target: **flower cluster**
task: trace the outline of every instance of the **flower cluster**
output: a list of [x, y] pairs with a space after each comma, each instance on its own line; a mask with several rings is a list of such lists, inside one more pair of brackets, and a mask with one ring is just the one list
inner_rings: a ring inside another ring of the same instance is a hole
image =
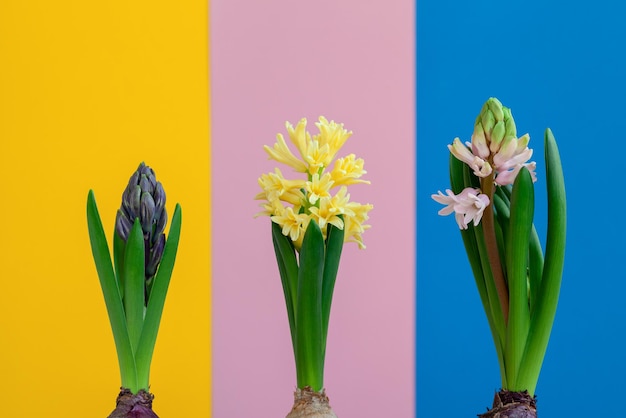
[[288, 121], [286, 127], [291, 141], [296, 147], [300, 156], [295, 156], [289, 148], [283, 136], [279, 134], [273, 147], [263, 146], [270, 158], [289, 166], [297, 172], [306, 173], [307, 179], [287, 180], [277, 167], [273, 173], [264, 174], [257, 180], [263, 191], [254, 198], [266, 201], [261, 204], [264, 210], [258, 215], [269, 215], [272, 221], [281, 226], [283, 234], [290, 237], [296, 248], [300, 248], [305, 231], [312, 218], [317, 222], [325, 236], [329, 224], [345, 231], [345, 242], [357, 242], [360, 248], [365, 248], [361, 235], [370, 226], [363, 223], [369, 219], [368, 212], [374, 207], [370, 204], [364, 205], [350, 201], [350, 196], [347, 192], [347, 185], [370, 182], [360, 178], [365, 172], [363, 159], [358, 159], [352, 154], [334, 160], [336, 154], [353, 132], [344, 130], [344, 126], [320, 117], [316, 125], [320, 133], [312, 136], [306, 129], [307, 120], [302, 118], [294, 128]]
[[[533, 151], [527, 147], [530, 138], [528, 134], [518, 138], [516, 134], [516, 127], [510, 109], [503, 106], [497, 98], [490, 98], [484, 105], [476, 121], [471, 141], [463, 144], [459, 138], [455, 138], [452, 144], [447, 146], [454, 157], [466, 164], [473, 170], [473, 174], [479, 178], [483, 189], [493, 190], [492, 186], [484, 182], [489, 182], [496, 186], [504, 186], [512, 184], [522, 167], [526, 167], [536, 182], [536, 162], [526, 162], [532, 157]], [[481, 193], [481, 189], [467, 188], [457, 195], [446, 189], [447, 196], [440, 193], [431, 195], [434, 200], [449, 206], [439, 211], [439, 215], [447, 215], [454, 212], [458, 224], [461, 229], [467, 229], [470, 219], [477, 225], [480, 221], [484, 209], [489, 205], [491, 196]]]
[[146, 280], [150, 280], [155, 274], [162, 257], [166, 241], [164, 231], [167, 221], [167, 212], [165, 207], [166, 197], [162, 184], [157, 180], [153, 170], [142, 162], [131, 177], [122, 197], [122, 203], [116, 217], [116, 233], [126, 242], [135, 220], [139, 218], [144, 237], [146, 260], [145, 272]]

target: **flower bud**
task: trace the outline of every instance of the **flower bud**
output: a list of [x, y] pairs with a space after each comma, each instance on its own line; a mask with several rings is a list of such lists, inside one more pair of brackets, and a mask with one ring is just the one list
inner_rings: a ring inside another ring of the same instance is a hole
[[504, 121], [498, 121], [494, 127], [491, 133], [491, 143], [490, 148], [495, 146], [499, 148], [501, 143], [504, 138], [505, 134], [505, 126]]
[[[164, 190], [160, 182], [158, 182], [155, 187], [154, 194], [153, 194], [155, 205], [155, 211], [154, 215], [156, 219], [159, 219], [164, 211], [166, 198]], [[166, 214], [164, 218], [167, 218]]]
[[147, 238], [145, 235], [151, 236], [152, 232], [152, 227], [155, 223], [155, 203], [153, 197], [147, 192], [143, 192], [141, 197], [141, 201], [140, 218], [142, 229], [144, 232], [144, 237]]
[[[486, 140], [490, 153], [496, 154], [502, 145], [503, 141], [516, 137], [516, 127], [510, 109], [506, 107], [496, 98], [489, 98], [483, 106], [480, 113], [476, 119], [472, 141], [473, 148], [480, 151], [480, 157], [484, 159], [488, 156], [488, 152], [484, 150], [485, 146], [482, 141]], [[478, 143], [474, 144], [475, 137]]]
[[517, 137], [516, 127], [510, 108], [504, 107], [503, 108], [504, 113], [505, 133], [504, 137], [505, 139]]
[[483, 159], [488, 159], [490, 152], [482, 125], [479, 123], [475, 125], [474, 132], [471, 139], [472, 151], [474, 154]]
[[140, 187], [143, 193], [147, 193], [152, 194], [154, 191], [155, 186], [149, 179], [149, 178], [144, 175], [142, 175], [140, 181]]
[[165, 245], [165, 235], [161, 234], [158, 238], [150, 253], [148, 263], [146, 267], [146, 277], [153, 277], [156, 273], [158, 265], [162, 257]]
[[154, 236], [157, 237], [164, 232], [165, 227], [168, 219], [167, 214], [165, 210], [163, 210], [157, 220]]
[[496, 98], [490, 98], [486, 103], [488, 110], [492, 113], [494, 118], [496, 122], [503, 121], [504, 119], [504, 113], [502, 103]]
[[493, 113], [490, 112], [488, 106], [485, 106], [486, 111], [478, 116], [477, 123], [481, 123], [486, 138], [489, 143], [491, 140], [491, 132], [496, 123]]
[[165, 241], [164, 231], [167, 221], [167, 213], [165, 207], [166, 197], [161, 183], [157, 181], [154, 171], [143, 163], [141, 163], [130, 179], [127, 187], [122, 196], [122, 203], [116, 219], [116, 232], [125, 242], [136, 218], [139, 219], [144, 238], [146, 259], [145, 266], [146, 280], [150, 280], [155, 275], [162, 257]]
[[124, 194], [123, 203], [123, 207], [127, 208], [127, 212], [129, 216], [129, 218], [133, 219], [139, 216], [140, 212], [141, 188], [137, 185], [129, 185], [127, 190]]
[[132, 224], [128, 218], [123, 210], [118, 210], [116, 218], [116, 231], [121, 238], [125, 241], [127, 240], [131, 229], [132, 229]]

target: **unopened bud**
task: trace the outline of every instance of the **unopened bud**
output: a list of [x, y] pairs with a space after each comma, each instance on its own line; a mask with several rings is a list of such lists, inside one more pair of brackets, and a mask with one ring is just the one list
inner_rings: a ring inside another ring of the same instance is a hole
[[148, 263], [146, 266], [146, 277], [153, 277], [156, 273], [158, 265], [162, 257], [165, 245], [165, 235], [161, 234], [158, 238], [152, 249], [150, 254]]
[[157, 181], [154, 171], [143, 163], [141, 163], [130, 179], [127, 187], [122, 196], [122, 204], [116, 219], [116, 232], [125, 242], [128, 238], [130, 231], [135, 220], [139, 219], [144, 238], [146, 259], [145, 263], [146, 280], [150, 280], [156, 272], [161, 259], [165, 242], [164, 230], [167, 222], [167, 213], [165, 208], [166, 196], [161, 183]]
[[[155, 205], [155, 213], [154, 215], [156, 219], [159, 219], [164, 211], [166, 198], [164, 190], [160, 182], [158, 182], [155, 187], [154, 194], [153, 193]], [[167, 216], [164, 217], [167, 218]]]
[[489, 110], [493, 115], [496, 122], [503, 121], [504, 119], [503, 105], [502, 104], [497, 98], [489, 98], [486, 104]]
[[496, 121], [493, 115], [489, 110], [488, 106], [484, 107], [488, 110], [479, 115], [479, 119], [488, 142], [492, 141], [491, 140], [491, 133], [496, 123]]
[[118, 210], [116, 217], [116, 231], [121, 238], [125, 241], [128, 239], [128, 236], [132, 228], [132, 224], [128, 218], [125, 214], [123, 210]]
[[143, 192], [141, 198], [140, 220], [145, 239], [147, 230], [148, 235], [152, 234], [152, 227], [155, 222], [155, 203], [153, 197], [147, 192]]
[[516, 126], [510, 108], [504, 107], [503, 106], [504, 116], [504, 120], [506, 129], [505, 132], [505, 138], [517, 137]]
[[[489, 98], [482, 107], [481, 111], [476, 120], [474, 131], [475, 134], [482, 131], [484, 137], [488, 145], [489, 150], [492, 155], [496, 154], [499, 150], [503, 142], [516, 137], [516, 127], [510, 109], [505, 107], [497, 98]], [[487, 156], [481, 155], [481, 158], [486, 158]]]

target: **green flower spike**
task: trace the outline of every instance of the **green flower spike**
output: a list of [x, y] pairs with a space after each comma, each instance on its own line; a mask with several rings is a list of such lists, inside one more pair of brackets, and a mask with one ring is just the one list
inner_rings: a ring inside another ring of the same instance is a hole
[[502, 142], [516, 137], [516, 127], [510, 109], [504, 107], [498, 99], [494, 98], [490, 98], [484, 105], [475, 123], [474, 132], [471, 142], [480, 148], [480, 155], [483, 159], [488, 156], [490, 152], [495, 154], [500, 148]]
[[121, 377], [122, 391], [118, 397], [118, 407], [109, 417], [157, 417], [151, 409], [152, 396], [149, 392], [149, 371], [161, 317], [169, 284], [175, 261], [181, 229], [181, 207], [176, 205], [168, 237], [163, 233], [168, 219], [165, 204], [165, 193], [161, 184], [157, 181], [153, 170], [142, 162], [131, 178], [123, 194], [121, 207], [117, 213], [113, 242], [115, 270], [112, 264], [108, 245], [95, 200], [94, 191], [89, 191], [87, 202], [87, 221], [92, 251], [105, 301], [117, 351]]

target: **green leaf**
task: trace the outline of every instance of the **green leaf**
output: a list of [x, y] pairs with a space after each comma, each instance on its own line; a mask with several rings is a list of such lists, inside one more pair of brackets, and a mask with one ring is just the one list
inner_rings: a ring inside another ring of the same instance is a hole
[[545, 135], [545, 148], [546, 176], [548, 203], [548, 221], [545, 258], [542, 278], [534, 309], [531, 314], [530, 330], [518, 380], [518, 385], [524, 385], [532, 396], [534, 393], [548, 343], [558, 303], [564, 263], [566, 235], [566, 198], [564, 177], [558, 148], [551, 130], [547, 129]]
[[497, 188], [497, 190], [500, 195], [505, 202], [510, 206], [510, 201], [512, 194], [512, 185], [508, 185], [504, 186], [501, 186]]
[[161, 318], [167, 293], [176, 258], [180, 236], [182, 220], [181, 207], [177, 203], [175, 209], [163, 254], [157, 273], [153, 279], [153, 283], [146, 310], [143, 327], [136, 353], [136, 357], [138, 381], [139, 387], [146, 390], [149, 390], [149, 378], [150, 366], [156, 341]]
[[[480, 256], [474, 233], [474, 226], [470, 225], [467, 230], [460, 230], [460, 231], [471, 268], [476, 281], [476, 283], [483, 306], [489, 320], [491, 320], [491, 310], [489, 306]], [[465, 188], [464, 180], [464, 164], [450, 153], [450, 172], [451, 188], [454, 194], [459, 194]]]
[[282, 234], [281, 227], [277, 224], [271, 221], [272, 229], [272, 239], [277, 260], [288, 316], [292, 344], [295, 357], [295, 334], [296, 330], [295, 317], [295, 308], [297, 291], [298, 267], [294, 248], [290, 238]]
[[126, 244], [124, 240], [114, 231], [113, 237], [115, 274], [117, 278], [117, 283], [118, 287], [122, 300], [124, 299], [124, 257]]
[[136, 353], [143, 326], [144, 318], [145, 296], [145, 247], [143, 234], [139, 218], [136, 218], [127, 240], [124, 261], [124, 292], [125, 296], [123, 299], [129, 336], [133, 352]]
[[507, 337], [505, 355], [508, 381], [507, 390], [520, 391], [525, 389], [516, 386], [516, 381], [527, 338], [530, 319], [528, 300], [528, 278], [527, 273], [529, 244], [533, 222], [534, 208], [534, 188], [531, 175], [527, 168], [522, 168], [516, 177], [513, 187], [510, 205], [510, 221], [508, 238], [506, 244], [506, 265], [509, 293], [509, 319], [507, 329]]
[[[535, 298], [538, 292], [543, 270], [543, 252], [541, 245], [534, 223], [532, 226], [529, 249], [529, 266], [528, 270], [529, 276], [529, 305], [532, 312], [535, 301]], [[509, 209], [512, 185], [497, 187], [494, 202], [498, 212], [497, 217], [503, 228], [508, 228], [510, 214]], [[501, 219], [501, 214], [505, 215]]]
[[137, 393], [137, 378], [134, 358], [126, 325], [126, 319], [121, 298], [111, 262], [111, 257], [99, 214], [93, 191], [89, 190], [87, 204], [87, 221], [91, 247], [111, 326], [117, 352], [122, 383], [123, 387], [130, 389], [133, 393]]
[[[468, 258], [476, 283], [483, 307], [490, 323], [493, 319], [491, 314], [491, 310], [486, 288], [483, 268], [477, 243], [473, 224], [468, 226], [468, 229], [460, 231]], [[465, 164], [450, 154], [450, 174], [451, 188], [454, 194], [459, 194], [465, 187]]]
[[324, 240], [321, 230], [315, 221], [311, 220], [307, 228], [300, 251], [300, 264], [298, 278], [296, 321], [296, 364], [298, 389], [309, 385], [314, 391], [320, 391], [323, 387], [322, 318], [322, 286], [324, 263]]
[[542, 247], [536, 230], [533, 224], [531, 235], [529, 250], [529, 287], [530, 291], [529, 304], [531, 313], [535, 308], [536, 301], [539, 291], [543, 272], [544, 260]]
[[[504, 348], [505, 328], [504, 319], [493, 281], [482, 234], [482, 228], [471, 225], [465, 230], [460, 231], [479, 294], [488, 322], [498, 357], [503, 386], [506, 381], [506, 373], [503, 352]], [[451, 190], [456, 194], [460, 193], [465, 187], [475, 187], [475, 180], [466, 165], [451, 154], [450, 161]], [[482, 245], [482, 250], [485, 254], [484, 261], [481, 257], [481, 251], [479, 245], [478, 236]], [[487, 283], [490, 283], [491, 293], [487, 288]], [[492, 303], [496, 305], [492, 310]]]
[[[324, 264], [322, 288], [322, 353], [323, 351], [322, 359], [324, 359], [325, 355], [330, 313], [334, 288], [338, 271], [344, 240], [344, 229], [340, 229], [329, 223], [327, 227], [326, 251]], [[343, 220], [343, 215], [339, 215], [339, 217]]]

